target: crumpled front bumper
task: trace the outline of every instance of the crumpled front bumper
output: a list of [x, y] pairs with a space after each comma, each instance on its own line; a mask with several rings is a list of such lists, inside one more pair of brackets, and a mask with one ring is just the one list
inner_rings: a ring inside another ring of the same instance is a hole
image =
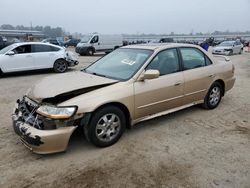
[[23, 115], [21, 111], [19, 109], [19, 104], [17, 103], [13, 113], [12, 115], [13, 125], [14, 130], [16, 134], [20, 136], [20, 138], [24, 145], [34, 152], [40, 154], [44, 154], [60, 152], [65, 151], [67, 148], [70, 137], [74, 131], [77, 127], [78, 126], [73, 126], [63, 127], [51, 130], [41, 130], [36, 128], [32, 126], [28, 123], [23, 120]]
[[68, 63], [68, 66], [75, 66], [79, 64], [79, 61], [78, 60], [72, 52], [68, 51], [65, 53], [65, 59]]

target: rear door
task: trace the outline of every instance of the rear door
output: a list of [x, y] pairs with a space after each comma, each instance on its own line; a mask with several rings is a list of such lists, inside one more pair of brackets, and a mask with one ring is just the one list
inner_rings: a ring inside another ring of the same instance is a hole
[[35, 65], [37, 69], [50, 68], [52, 68], [56, 59], [57, 55], [57, 51], [58, 51], [61, 49], [56, 47], [44, 44], [33, 44], [32, 47], [32, 52], [34, 57]]
[[135, 82], [134, 86], [135, 94], [135, 118], [138, 119], [158, 113], [173, 108], [177, 107], [182, 105], [183, 91], [183, 83], [184, 81], [183, 76], [183, 72], [180, 71], [180, 67], [177, 50], [175, 49], [169, 49], [163, 51], [159, 53], [147, 67], [146, 70], [152, 69], [155, 70], [159, 70], [160, 74], [160, 77], [155, 79], [140, 81]]
[[197, 48], [190, 47], [180, 48], [180, 52], [182, 60], [183, 69], [184, 81], [184, 96], [183, 101], [184, 105], [186, 104], [190, 104], [196, 101], [199, 101], [204, 99], [209, 88], [212, 83], [215, 76], [214, 69], [212, 65], [211, 67], [212, 62], [202, 51]]
[[4, 55], [3, 62], [4, 70], [5, 72], [9, 72], [22, 71], [35, 69], [35, 66], [33, 54], [31, 52], [31, 45], [21, 45], [11, 50], [15, 52], [15, 54], [13, 55]]

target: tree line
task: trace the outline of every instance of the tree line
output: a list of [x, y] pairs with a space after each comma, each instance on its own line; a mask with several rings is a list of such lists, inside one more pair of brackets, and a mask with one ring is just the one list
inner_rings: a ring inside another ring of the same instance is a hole
[[40, 31], [44, 33], [47, 37], [55, 38], [56, 37], [62, 37], [66, 35], [68, 35], [68, 33], [67, 33], [60, 27], [56, 27], [54, 28], [50, 26], [42, 26], [28, 27], [21, 25], [14, 26], [9, 24], [4, 24], [0, 26], [0, 29], [5, 30], [31, 30]]

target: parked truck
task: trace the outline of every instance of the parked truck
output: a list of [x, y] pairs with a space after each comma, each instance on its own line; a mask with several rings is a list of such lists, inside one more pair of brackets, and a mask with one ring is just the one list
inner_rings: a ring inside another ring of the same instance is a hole
[[77, 53], [81, 55], [92, 55], [97, 52], [103, 52], [107, 53], [112, 51], [122, 46], [123, 44], [123, 39], [122, 35], [107, 35], [95, 34], [91, 34], [89, 35], [85, 35], [77, 45], [75, 50], [76, 52]]

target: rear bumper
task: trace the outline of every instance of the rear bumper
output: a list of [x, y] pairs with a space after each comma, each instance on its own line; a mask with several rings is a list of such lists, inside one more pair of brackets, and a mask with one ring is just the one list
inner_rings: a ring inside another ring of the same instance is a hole
[[68, 64], [68, 66], [75, 66], [79, 64], [79, 61], [75, 60], [67, 60]]
[[20, 111], [18, 107], [18, 103], [17, 102], [16, 107], [12, 115], [13, 127], [16, 134], [20, 136], [20, 138], [24, 145], [35, 153], [42, 154], [54, 153], [59, 152], [65, 151], [67, 148], [70, 137], [74, 131], [77, 127], [78, 126], [73, 126], [63, 127], [51, 130], [41, 130], [36, 128], [32, 126], [28, 123], [23, 120], [23, 115], [21, 111]]

